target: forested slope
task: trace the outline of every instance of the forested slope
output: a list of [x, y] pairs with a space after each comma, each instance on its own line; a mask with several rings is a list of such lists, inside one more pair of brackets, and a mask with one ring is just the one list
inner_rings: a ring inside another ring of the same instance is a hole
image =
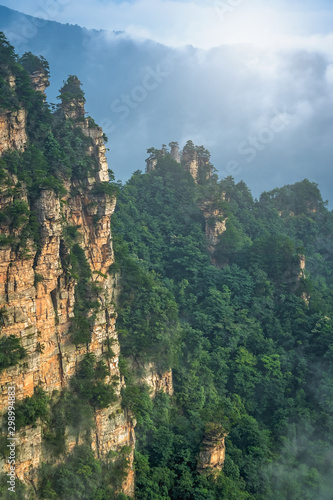
[[[255, 201], [245, 183], [228, 178], [219, 181], [216, 175], [195, 182], [189, 172], [164, 151], [153, 171], [143, 174], [138, 170], [120, 190], [113, 225], [116, 257], [113, 272], [120, 272], [122, 289], [118, 303], [118, 325], [122, 354], [121, 368], [128, 384], [122, 397], [138, 418], [136, 457], [136, 494], [138, 499], [295, 499], [332, 498], [332, 402], [333, 398], [332, 251], [333, 214], [327, 210], [317, 186], [307, 180], [263, 194]], [[135, 358], [138, 364], [153, 360], [164, 369], [173, 368], [175, 393], [173, 397], [161, 393], [152, 402], [144, 385], [138, 385], [126, 365], [128, 357]], [[226, 435], [226, 456], [222, 472], [213, 469], [200, 470], [198, 459], [205, 443], [220, 441]], [[213, 224], [217, 213], [225, 226], [212, 250], [207, 244], [207, 224]], [[209, 206], [212, 214], [210, 220], [202, 209]]]
[[[316, 185], [307, 180], [269, 192], [254, 201], [246, 185], [227, 178], [219, 181], [209, 160], [209, 151], [187, 142], [180, 163], [176, 143], [171, 143], [171, 152], [150, 148], [149, 173], [136, 172], [124, 186], [116, 186], [105, 159], [105, 135], [91, 117], [85, 117], [85, 99], [79, 79], [72, 74], [60, 90], [60, 104], [53, 109], [44, 100], [49, 71], [47, 61], [28, 53], [19, 58], [0, 32], [0, 348], [1, 409], [0, 464], [8, 471], [8, 387], [16, 386], [16, 433], [19, 444], [16, 462], [16, 499], [46, 498], [97, 500], [133, 498], [150, 500], [171, 499], [218, 500], [223, 499], [330, 500], [332, 496], [333, 392], [332, 353], [333, 215], [327, 208]], [[6, 474], [0, 475], [0, 497], [14, 496], [7, 489]]]

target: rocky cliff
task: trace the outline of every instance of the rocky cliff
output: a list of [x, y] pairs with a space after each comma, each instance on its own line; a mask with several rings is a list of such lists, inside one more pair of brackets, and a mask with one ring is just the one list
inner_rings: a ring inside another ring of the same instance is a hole
[[200, 474], [204, 474], [209, 473], [214, 475], [220, 472], [223, 468], [225, 460], [225, 439], [227, 434], [219, 424], [207, 424], [206, 427], [205, 437], [202, 443], [200, 452], [197, 458], [197, 469]]
[[[205, 200], [200, 203], [199, 206], [204, 216], [205, 220], [205, 233], [208, 245], [208, 249], [211, 255], [213, 255], [217, 244], [219, 240], [219, 236], [226, 231], [226, 225], [227, 219], [220, 209], [216, 207], [216, 203], [211, 200]], [[212, 263], [216, 264], [215, 260], [212, 257]]]
[[[194, 146], [193, 141], [188, 141], [180, 154], [179, 150], [179, 146], [177, 142], [173, 142], [169, 143], [170, 151], [169, 153], [164, 144], [160, 150], [153, 148], [149, 149], [150, 156], [146, 160], [146, 173], [152, 172], [156, 169], [159, 158], [162, 158], [169, 154], [173, 160], [182, 165], [185, 170], [189, 172], [196, 184], [204, 184], [211, 179], [214, 169], [210, 162], [210, 153], [202, 146]], [[205, 232], [208, 250], [212, 257], [212, 264], [217, 265], [216, 261], [213, 256], [217, 244], [222, 233], [226, 232], [226, 225], [227, 219], [220, 207], [221, 201], [225, 201], [225, 196], [223, 192], [218, 199], [214, 196], [203, 199], [199, 202], [199, 207], [203, 214], [205, 221]]]
[[[134, 418], [122, 409], [120, 392], [124, 382], [119, 372], [119, 345], [115, 325], [116, 317], [114, 305], [115, 279], [107, 273], [114, 259], [109, 221], [115, 207], [115, 199], [105, 187], [109, 179], [102, 129], [84, 117], [83, 102], [75, 100], [63, 102], [58, 112], [57, 121], [70, 120], [70, 129], [79, 128], [90, 141], [85, 153], [92, 158], [95, 170], [80, 178], [62, 175], [63, 193], [42, 186], [32, 197], [27, 185], [14, 174], [4, 169], [6, 180], [2, 185], [0, 200], [0, 212], [12, 214], [13, 208], [23, 201], [29, 214], [33, 213], [38, 226], [39, 240], [37, 245], [30, 236], [25, 241], [23, 249], [16, 244], [23, 234], [22, 226], [14, 227], [11, 219], [1, 218], [0, 277], [0, 302], [2, 322], [1, 338], [18, 338], [26, 354], [25, 359], [0, 371], [1, 398], [0, 411], [6, 413], [8, 387], [15, 387], [17, 405], [28, 397], [32, 397], [37, 387], [41, 387], [53, 401], [54, 396], [67, 388], [86, 354], [93, 353], [98, 361], [107, 359], [107, 370], [103, 382], [112, 386], [115, 396], [112, 403], [104, 408], [94, 408], [94, 424], [88, 441], [96, 456], [102, 460], [126, 447], [129, 469], [121, 488], [126, 495], [134, 496], [133, 454], [135, 442]], [[24, 483], [32, 485], [32, 491], [36, 491], [38, 470], [42, 462], [61, 462], [61, 456], [55, 459], [45, 441], [45, 422], [38, 419], [31, 425], [25, 426], [16, 433], [19, 445], [16, 460], [16, 474]], [[92, 292], [94, 305], [86, 310], [91, 335], [86, 342], [73, 342], [71, 335], [81, 276], [72, 272], [71, 255], [72, 244], [68, 244], [68, 234], [72, 232], [75, 236], [76, 246], [82, 250], [91, 274], [89, 285]], [[22, 107], [16, 111], [2, 109], [0, 116], [0, 154], [12, 150], [20, 152], [24, 150], [28, 140], [26, 128], [26, 109]], [[74, 434], [70, 426], [66, 426], [64, 457], [77, 445], [84, 441], [84, 434]], [[35, 74], [32, 81], [41, 93], [45, 88], [45, 79]], [[15, 91], [15, 78], [10, 78], [10, 85]], [[111, 344], [108, 357], [105, 352]]]
[[137, 384], [146, 384], [150, 390], [150, 394], [151, 398], [155, 397], [159, 391], [162, 391], [170, 396], [172, 396], [174, 392], [173, 381], [173, 377], [172, 370], [163, 371], [159, 370], [154, 362], [148, 362], [141, 364], [139, 361], [132, 358], [128, 358], [127, 361], [130, 371], [134, 376], [135, 380]]
[[[13, 149], [20, 151], [22, 151], [27, 141], [26, 126], [26, 110], [22, 109], [14, 110], [10, 109], [0, 108], [0, 154], [3, 154], [5, 151]], [[16, 79], [14, 75], [8, 75], [5, 80], [9, 88], [14, 92], [16, 87]]]
[[196, 183], [201, 183], [207, 181], [212, 175], [214, 169], [210, 162], [210, 153], [202, 146], [194, 146], [193, 141], [188, 141], [180, 154], [179, 150], [179, 146], [177, 142], [169, 142], [170, 152], [164, 144], [161, 149], [150, 148], [147, 152], [151, 154], [146, 161], [146, 173], [155, 170], [159, 159], [169, 153], [173, 160], [183, 165], [184, 169], [190, 173]]

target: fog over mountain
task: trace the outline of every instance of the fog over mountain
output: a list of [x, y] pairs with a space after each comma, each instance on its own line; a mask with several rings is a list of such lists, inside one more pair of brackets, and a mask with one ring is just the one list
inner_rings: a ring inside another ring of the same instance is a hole
[[109, 163], [117, 179], [126, 180], [134, 170], [145, 168], [146, 148], [160, 146], [171, 141], [178, 141], [182, 147], [189, 138], [197, 145], [203, 144], [212, 154], [211, 160], [221, 176], [232, 175], [236, 181], [244, 180], [256, 196], [263, 191], [306, 178], [318, 183], [324, 197], [332, 201], [333, 117], [333, 56], [319, 37], [311, 39], [311, 43], [265, 49], [249, 45], [225, 45], [205, 50], [191, 46], [171, 47], [149, 40], [132, 38], [124, 32], [90, 30], [74, 25], [39, 20], [0, 6], [0, 27], [20, 54], [29, 51], [44, 56], [51, 65], [51, 86], [48, 90], [48, 101], [55, 103], [59, 88], [68, 74], [76, 74], [82, 82], [87, 99], [87, 110], [104, 129], [109, 138]]

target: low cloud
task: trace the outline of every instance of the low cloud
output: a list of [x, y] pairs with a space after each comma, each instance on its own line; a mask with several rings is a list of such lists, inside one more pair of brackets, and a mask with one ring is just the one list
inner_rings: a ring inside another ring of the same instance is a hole
[[64, 23], [78, 24], [91, 29], [123, 30], [134, 38], [147, 38], [171, 46], [179, 46], [188, 44], [203, 48], [209, 48], [223, 44], [249, 43], [264, 47], [272, 46], [328, 50], [332, 47], [326, 37], [332, 30], [326, 27], [333, 25], [333, 12], [312, 2], [313, 8], [300, 10], [295, 7], [295, 0], [284, 6], [276, 2], [272, 2], [269, 9], [263, 0], [221, 0], [190, 1], [170, 0], [138, 0], [134, 1], [104, 0], [49, 0], [45, 2], [38, 0], [2, 0], [3, 5], [33, 16]]
[[[306, 177], [319, 184], [324, 196], [332, 201], [333, 119], [333, 74], [332, 35], [326, 33], [308, 37], [300, 34], [292, 38], [286, 34], [282, 45], [262, 47], [245, 44], [226, 44], [207, 50], [184, 47], [171, 48], [151, 41], [132, 39], [127, 33], [120, 35], [52, 24], [36, 29], [32, 36], [26, 36], [17, 47], [20, 53], [29, 50], [43, 55], [50, 61], [52, 81], [48, 96], [53, 103], [64, 78], [74, 73], [82, 80], [87, 97], [87, 111], [104, 127], [109, 138], [109, 161], [118, 178], [125, 180], [135, 169], [145, 169], [146, 148], [177, 140], [182, 146], [189, 138], [199, 145], [204, 144], [212, 153], [212, 161], [220, 173], [229, 173], [238, 181], [244, 179], [257, 197], [261, 192], [279, 185], [298, 181]], [[14, 44], [22, 34], [22, 19], [8, 23], [5, 31]], [[288, 124], [278, 133], [274, 128], [273, 120], [279, 116], [291, 117]], [[234, 162], [238, 166], [228, 172], [228, 166]], [[138, 8], [145, 3], [140, 0], [133, 4]], [[253, 148], [251, 153], [241, 154], [246, 148]], [[86, 1], [79, 10], [83, 10], [90, 2]], [[76, 1], [72, 0], [69, 5], [74, 8]], [[182, 4], [186, 8], [191, 2]]]

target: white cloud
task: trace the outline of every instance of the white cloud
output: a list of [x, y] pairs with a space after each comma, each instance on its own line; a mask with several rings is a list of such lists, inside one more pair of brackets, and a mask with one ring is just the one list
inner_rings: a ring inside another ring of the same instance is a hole
[[327, 67], [326, 74], [326, 79], [328, 84], [332, 85], [333, 83], [333, 64], [331, 64]]
[[327, 24], [329, 20], [333, 21], [333, 11], [303, 12], [283, 9], [259, 8], [254, 6], [258, 3], [247, 0], [207, 0], [207, 2], [162, 0], [138, 0], [133, 3], [129, 2], [116, 3], [112, 2], [97, 2], [93, 0], [32, 0], [28, 3], [24, 0], [2, 0], [2, 4], [29, 14], [61, 22], [77, 24], [90, 28], [110, 30], [123, 30], [133, 37], [148, 38], [172, 46], [191, 44], [198, 47], [207, 48], [223, 44], [248, 43], [255, 44], [260, 47], [300, 47], [329, 52], [333, 46], [331, 37], [327, 37]]
[[[97, 122], [106, 123], [112, 121], [116, 128], [112, 133], [112, 166], [117, 164], [124, 179], [135, 168], [144, 168], [145, 148], [173, 139], [183, 143], [190, 139], [211, 149], [214, 165], [223, 172], [230, 160], [241, 163], [241, 172], [236, 180], [243, 178], [252, 187], [256, 186], [256, 193], [263, 189], [269, 189], [280, 183], [293, 182], [306, 176], [322, 184], [326, 196], [332, 198], [329, 191], [332, 184], [333, 84], [333, 33], [323, 28], [332, 17], [332, 12], [291, 12], [268, 9], [254, 10], [252, 0], [246, 0], [222, 22], [214, 9], [192, 1], [184, 2], [165, 0], [137, 0], [134, 4], [124, 3], [117, 5], [81, 0], [61, 0], [50, 19], [110, 30], [109, 34], [89, 34], [82, 61], [73, 69], [83, 49], [77, 46], [69, 47], [61, 67], [63, 73], [74, 71], [81, 75]], [[174, 59], [174, 69], [159, 88], [148, 95], [147, 99], [130, 112], [129, 117], [122, 122], [119, 114], [112, 112], [112, 102], [142, 83], [146, 65], [156, 66], [165, 54]], [[283, 114], [293, 117], [290, 123], [250, 164], [238, 151], [238, 146], [268, 127], [274, 117]], [[119, 52], [121, 38], [110, 34], [113, 29], [122, 29], [135, 38], [148, 38], [176, 46], [189, 43], [203, 47], [222, 45], [209, 51], [184, 48], [174, 51], [151, 44], [139, 44], [137, 54]], [[37, 3], [24, 4], [18, 0], [10, 0], [11, 6], [32, 13], [37, 13]], [[52, 62], [59, 60], [56, 37], [45, 55]], [[100, 90], [96, 96], [96, 80]]]

